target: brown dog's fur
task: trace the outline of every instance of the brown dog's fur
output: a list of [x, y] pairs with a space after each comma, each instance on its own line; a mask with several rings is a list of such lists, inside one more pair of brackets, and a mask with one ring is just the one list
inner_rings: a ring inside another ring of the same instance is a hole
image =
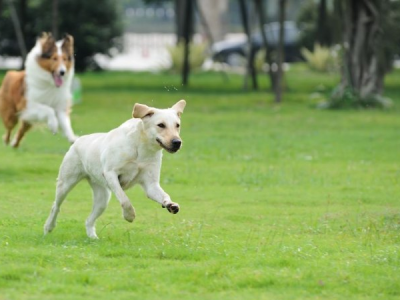
[[[4, 78], [2, 85], [0, 89], [0, 115], [6, 128], [6, 132], [3, 138], [4, 143], [9, 144], [12, 130], [18, 122], [18, 112], [19, 112], [26, 107], [25, 90], [25, 71], [9, 71]], [[17, 134], [17, 143], [14, 147], [18, 146], [20, 140], [24, 134], [24, 133], [32, 126], [24, 121]]]

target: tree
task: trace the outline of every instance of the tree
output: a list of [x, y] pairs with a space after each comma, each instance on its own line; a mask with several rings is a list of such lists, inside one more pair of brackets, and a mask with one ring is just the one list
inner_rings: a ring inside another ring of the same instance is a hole
[[341, 82], [332, 95], [331, 100], [328, 104], [329, 107], [339, 107], [345, 105], [360, 107], [383, 106], [387, 105], [388, 101], [382, 97], [385, 75], [391, 69], [394, 53], [399, 44], [399, 36], [398, 23], [392, 21], [399, 18], [399, 5], [388, 0], [338, 0], [341, 5], [342, 17], [345, 23], [343, 27], [343, 41], [344, 49]]
[[[335, 13], [341, 0], [319, 0], [319, 2], [308, 0], [305, 4], [301, 6], [297, 19], [298, 26], [301, 30], [299, 43], [300, 47], [304, 47], [310, 50], [314, 48], [315, 43], [326, 46], [331, 46], [341, 42], [341, 34], [342, 22], [343, 22], [339, 13]], [[334, 5], [327, 5], [332, 4]]]
[[283, 78], [283, 72], [284, 50], [284, 22], [285, 18], [286, 0], [279, 0], [279, 38], [277, 56], [277, 70], [276, 81], [275, 98], [275, 102], [280, 103], [282, 100], [283, 86], [282, 88]]
[[247, 6], [245, 0], [239, 0], [240, 11], [243, 29], [244, 29], [247, 39], [247, 51], [246, 56], [247, 60], [247, 64], [244, 83], [244, 88], [247, 89], [247, 85], [248, 77], [250, 76], [252, 80], [252, 85], [253, 89], [257, 90], [258, 88], [257, 76], [254, 64], [255, 53], [254, 49], [254, 45], [252, 42], [251, 29], [249, 18], [249, 14]]
[[[198, 9], [198, 5], [194, 2], [197, 0], [174, 0], [175, 12], [175, 17], [176, 27], [175, 25], [177, 39], [175, 40], [178, 46], [183, 41], [184, 49], [183, 66], [181, 71], [182, 81], [182, 85], [187, 86], [188, 84], [190, 72], [189, 55], [190, 57], [190, 48], [189, 46], [193, 36], [195, 28], [195, 19], [194, 15], [196, 6]], [[172, 1], [170, 0], [144, 0], [145, 3], [149, 4], [153, 4]]]
[[183, 25], [184, 31], [183, 29], [184, 52], [184, 57], [182, 73], [182, 82], [183, 86], [187, 86], [189, 78], [190, 70], [189, 57], [190, 53], [190, 49], [189, 45], [194, 31], [193, 29], [194, 19], [194, 6], [192, 0], [185, 0], [181, 14], [183, 17]]
[[21, 18], [19, 18], [13, 2], [12, 0], [8, 0], [8, 7], [13, 25], [16, 38], [17, 38], [20, 54], [22, 57], [24, 61], [27, 55], [27, 51], [24, 38], [23, 26], [22, 26], [25, 19], [26, 5], [26, 1], [21, 1], [21, 7], [20, 5], [21, 14]]
[[[109, 49], [115, 46], [118, 46], [117, 39], [122, 33], [122, 25], [119, 20], [116, 4], [113, 0], [104, 0], [100, 1], [92, 0], [58, 0], [58, 9], [60, 13], [58, 15], [59, 28], [58, 33], [68, 33], [74, 36], [74, 41], [76, 54], [75, 59], [75, 63], [77, 71], [82, 71], [92, 66], [93, 62], [93, 55], [97, 53], [108, 53]], [[52, 11], [53, 0], [43, 0], [39, 10], [44, 11]], [[52, 28], [52, 18], [47, 18], [37, 25], [42, 26], [43, 30]]]
[[[97, 53], [108, 53], [109, 49], [118, 45], [117, 38], [122, 34], [122, 25], [119, 18], [116, 5], [113, 0], [104, 0], [100, 1], [94, 0], [58, 0], [58, 34], [68, 33], [74, 36], [75, 43], [75, 66], [78, 71], [83, 71], [92, 66], [93, 60], [93, 55]], [[37, 37], [44, 31], [49, 32], [54, 30], [53, 23], [53, 0], [30, 1], [24, 0], [15, 0], [19, 17], [24, 16], [22, 26], [22, 30], [25, 35], [25, 40], [28, 50], [34, 46]], [[3, 9], [0, 13], [0, 52], [4, 55], [20, 55], [20, 53], [10, 17], [10, 10], [2, 3]], [[18, 8], [23, 7], [22, 3], [27, 3], [27, 7], [25, 17], [23, 10]]]
[[255, 0], [255, 6], [258, 13], [259, 24], [261, 35], [263, 46], [265, 53], [265, 60], [268, 64], [269, 68], [268, 69], [268, 73], [270, 81], [271, 88], [275, 93], [276, 89], [276, 71], [275, 73], [272, 67], [273, 62], [272, 57], [272, 52], [270, 48], [268, 47], [267, 38], [265, 27], [265, 24], [267, 24], [266, 17], [266, 12], [263, 4], [264, 0]]
[[318, 18], [316, 32], [316, 41], [321, 45], [326, 46], [330, 44], [331, 42], [331, 34], [333, 34], [329, 31], [327, 15], [327, 0], [319, 0], [318, 13]]

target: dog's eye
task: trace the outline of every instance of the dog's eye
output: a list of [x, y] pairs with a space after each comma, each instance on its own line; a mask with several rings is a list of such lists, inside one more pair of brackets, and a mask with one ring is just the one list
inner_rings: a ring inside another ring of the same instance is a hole
[[40, 56], [45, 59], [50, 59], [51, 57], [49, 54], [45, 53], [44, 53]]
[[158, 127], [162, 128], [166, 128], [165, 124], [163, 123], [161, 123], [157, 125]]
[[179, 128], [180, 126], [180, 124], [177, 124], [176, 127]]

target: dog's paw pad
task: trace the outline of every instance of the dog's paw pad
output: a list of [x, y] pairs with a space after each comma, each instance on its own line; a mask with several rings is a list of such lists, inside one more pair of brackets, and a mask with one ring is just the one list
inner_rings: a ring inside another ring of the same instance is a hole
[[167, 210], [171, 213], [174, 214], [178, 213], [180, 208], [178, 204], [176, 203], [170, 203], [166, 205]]

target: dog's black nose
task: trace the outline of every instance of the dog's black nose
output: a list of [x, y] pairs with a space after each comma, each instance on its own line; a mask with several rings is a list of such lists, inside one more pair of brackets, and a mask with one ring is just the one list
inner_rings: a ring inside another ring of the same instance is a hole
[[182, 141], [181, 143], [181, 140], [177, 139], [174, 139], [171, 141], [173, 149], [179, 149], [181, 145]]
[[66, 71], [62, 70], [59, 72], [61, 76], [64, 76], [65, 72]]

